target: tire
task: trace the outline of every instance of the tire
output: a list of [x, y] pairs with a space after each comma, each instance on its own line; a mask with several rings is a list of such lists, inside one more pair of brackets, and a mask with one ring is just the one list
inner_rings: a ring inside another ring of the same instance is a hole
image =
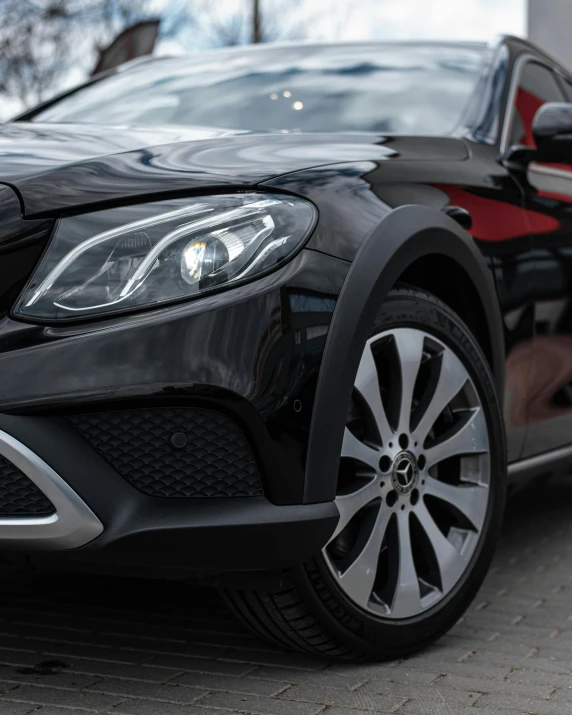
[[225, 598], [237, 615], [260, 637], [286, 649], [334, 659], [375, 661], [403, 657], [433, 642], [451, 628], [470, 605], [488, 570], [501, 527], [506, 494], [506, 472], [504, 426], [494, 381], [483, 353], [467, 326], [450, 308], [426, 292], [403, 286], [392, 291], [378, 314], [356, 376], [356, 386], [345, 434], [336, 499], [341, 515], [337, 535], [317, 557], [286, 572], [278, 592], [224, 591]]

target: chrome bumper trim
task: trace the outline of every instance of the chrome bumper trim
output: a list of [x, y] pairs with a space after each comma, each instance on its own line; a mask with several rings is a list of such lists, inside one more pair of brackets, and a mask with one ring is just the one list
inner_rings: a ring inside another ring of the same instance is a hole
[[38, 550], [61, 550], [77, 548], [90, 542], [103, 532], [103, 524], [85, 503], [57, 473], [37, 455], [23, 444], [8, 434], [0, 430], [0, 453], [10, 461], [41, 489], [54, 505], [56, 512], [46, 516], [0, 517], [0, 548]]

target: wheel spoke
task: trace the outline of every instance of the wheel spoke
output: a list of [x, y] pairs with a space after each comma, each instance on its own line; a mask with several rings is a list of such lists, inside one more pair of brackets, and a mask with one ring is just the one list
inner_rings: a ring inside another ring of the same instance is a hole
[[394, 338], [400, 363], [401, 375], [401, 397], [399, 423], [399, 432], [409, 432], [412, 407], [413, 393], [417, 376], [423, 355], [424, 335], [421, 331], [405, 329], [394, 332]]
[[336, 499], [336, 504], [340, 513], [340, 518], [332, 539], [337, 537], [357, 512], [369, 503], [380, 496], [379, 480], [374, 478], [361, 488], [348, 494], [339, 494]]
[[414, 434], [415, 439], [422, 445], [438, 417], [447, 406], [460, 391], [469, 378], [464, 366], [451, 350], [445, 349], [442, 355], [442, 359], [438, 382], [429, 404], [415, 429]]
[[409, 514], [398, 512], [397, 516], [398, 526], [399, 562], [397, 585], [391, 609], [391, 616], [397, 618], [403, 618], [417, 614], [421, 609], [419, 582], [413, 558], [409, 518]]
[[366, 402], [376, 423], [383, 444], [387, 445], [391, 438], [392, 432], [388, 422], [385, 409], [382, 403], [377, 369], [371, 349], [371, 345], [367, 344], [360, 363], [355, 383], [355, 387]]
[[366, 544], [350, 567], [339, 577], [340, 584], [351, 598], [359, 605], [366, 607], [370, 599], [376, 577], [379, 557], [384, 536], [392, 513], [385, 505], [381, 504], [373, 527]]
[[462, 454], [471, 455], [488, 451], [488, 437], [486, 423], [481, 407], [473, 409], [467, 420], [452, 434], [447, 433], [442, 440], [426, 451], [427, 468], [443, 460], [453, 456]]
[[423, 501], [420, 500], [415, 509], [415, 513], [421, 525], [430, 541], [438, 563], [441, 577], [442, 590], [445, 593], [454, 586], [462, 574], [466, 566], [467, 562], [465, 559], [446, 538], [438, 527]]
[[488, 488], [485, 486], [454, 486], [437, 480], [431, 477], [427, 477], [425, 483], [425, 494], [433, 496], [453, 506], [466, 517], [476, 530], [480, 530], [484, 521], [488, 502]]
[[378, 467], [380, 455], [379, 450], [369, 446], [360, 440], [346, 427], [344, 433], [341, 457], [349, 457], [359, 461], [375, 469]]
[[356, 421], [345, 428], [342, 447], [342, 476], [336, 500], [340, 517], [332, 538], [321, 554], [338, 587], [360, 608], [389, 619], [403, 619], [418, 616], [443, 599], [460, 582], [482, 537], [490, 495], [489, 427], [479, 387], [453, 346], [445, 343], [435, 334], [411, 326], [392, 328], [377, 334], [366, 343], [355, 378], [351, 419]]

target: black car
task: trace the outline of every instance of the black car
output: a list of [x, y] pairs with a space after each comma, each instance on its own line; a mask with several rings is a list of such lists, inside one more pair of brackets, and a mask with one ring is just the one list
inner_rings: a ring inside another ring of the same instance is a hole
[[4, 559], [52, 569], [83, 569], [192, 580], [216, 586], [257, 634], [283, 646], [332, 658], [372, 659], [402, 656], [442, 635], [464, 612], [484, 578], [501, 525], [508, 480], [553, 473], [572, 459], [572, 172], [572, 76], [527, 41], [506, 37], [495, 47], [466, 43], [294, 44], [214, 51], [193, 58], [145, 60], [101, 76], [0, 127], [0, 541]]

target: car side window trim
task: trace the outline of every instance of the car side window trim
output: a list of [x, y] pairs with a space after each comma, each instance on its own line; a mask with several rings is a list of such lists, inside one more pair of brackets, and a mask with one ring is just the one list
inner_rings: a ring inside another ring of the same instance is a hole
[[557, 66], [551, 64], [531, 53], [524, 53], [517, 58], [515, 62], [511, 78], [505, 111], [500, 144], [500, 153], [502, 157], [509, 148], [509, 138], [514, 118], [517, 92], [522, 77], [527, 65], [531, 63], [537, 64], [551, 72], [556, 76], [556, 81], [562, 94], [562, 101], [565, 101], [567, 95], [563, 86], [563, 77], [562, 73]]

